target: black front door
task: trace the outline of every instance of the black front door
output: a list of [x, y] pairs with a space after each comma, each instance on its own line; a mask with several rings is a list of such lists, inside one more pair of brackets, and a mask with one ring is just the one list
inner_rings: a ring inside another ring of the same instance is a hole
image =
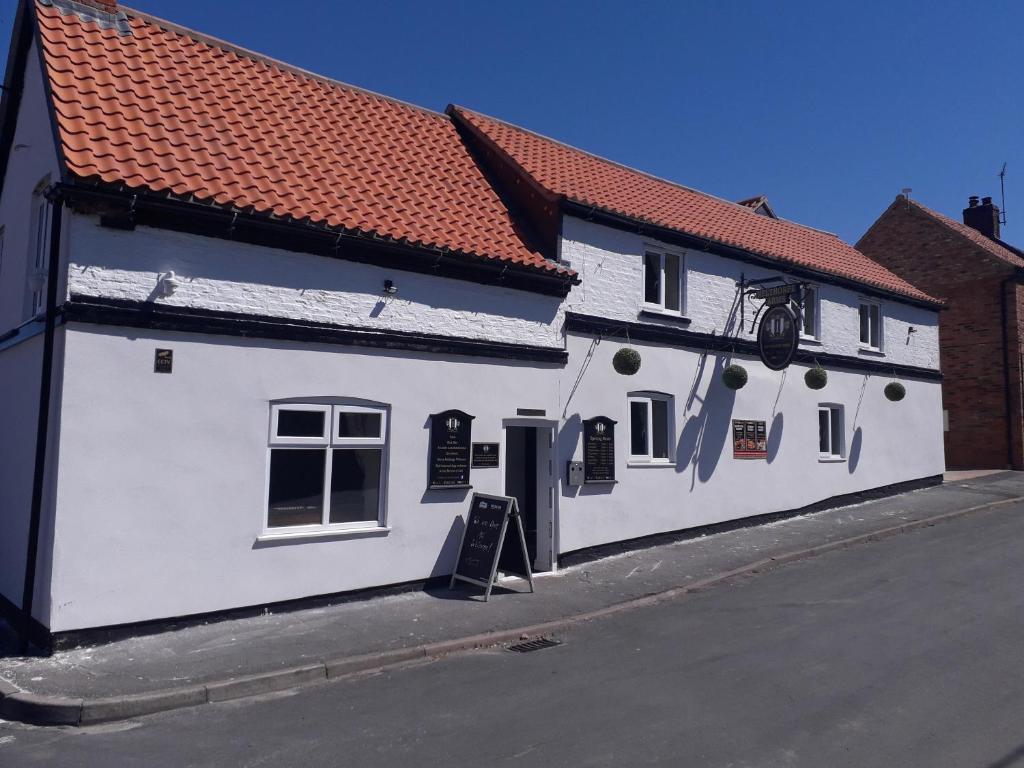
[[522, 520], [531, 567], [535, 564], [537, 553], [537, 429], [533, 427], [506, 427], [505, 495], [516, 497]]

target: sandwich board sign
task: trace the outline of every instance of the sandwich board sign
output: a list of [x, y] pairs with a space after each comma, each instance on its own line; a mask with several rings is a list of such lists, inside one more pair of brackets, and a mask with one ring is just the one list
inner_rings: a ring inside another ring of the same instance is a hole
[[453, 589], [456, 579], [485, 587], [484, 600], [488, 600], [499, 570], [522, 577], [530, 583], [530, 593], [534, 591], [532, 575], [525, 538], [516, 499], [511, 497], [474, 493], [449, 587]]

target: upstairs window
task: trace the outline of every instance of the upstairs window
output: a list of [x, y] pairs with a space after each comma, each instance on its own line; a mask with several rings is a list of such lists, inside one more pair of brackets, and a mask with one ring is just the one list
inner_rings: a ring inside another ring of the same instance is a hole
[[881, 351], [882, 347], [882, 318], [881, 307], [878, 302], [862, 300], [859, 306], [860, 340], [860, 346], [868, 350]]
[[820, 339], [820, 321], [819, 292], [817, 286], [805, 286], [803, 294], [802, 322], [801, 335], [804, 339], [815, 340]]
[[629, 396], [630, 461], [636, 463], [670, 463], [673, 438], [673, 398], [667, 395], [639, 393]]
[[681, 314], [684, 310], [685, 282], [683, 257], [677, 253], [652, 249], [647, 249], [644, 255], [644, 306], [648, 309]]
[[384, 493], [387, 414], [385, 408], [347, 405], [280, 404], [272, 406], [266, 530], [311, 529], [339, 530], [382, 527], [384, 518]]
[[28, 277], [28, 293], [29, 316], [34, 317], [43, 311], [45, 303], [49, 250], [51, 205], [44, 194], [50, 182], [47, 177], [37, 185], [32, 198], [30, 249]]

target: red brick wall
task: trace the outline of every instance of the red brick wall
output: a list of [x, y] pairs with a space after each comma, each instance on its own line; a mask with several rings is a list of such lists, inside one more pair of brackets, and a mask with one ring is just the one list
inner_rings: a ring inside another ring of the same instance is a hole
[[[948, 413], [949, 429], [945, 437], [946, 460], [948, 468], [1024, 468], [1022, 417], [1021, 354], [1020, 340], [1024, 338], [1024, 292], [1012, 282], [1007, 287], [1007, 330], [1010, 340], [1010, 357], [1012, 417], [1008, 426], [1006, 416], [1002, 316], [1000, 292], [1004, 279], [1013, 275], [1015, 270], [899, 197], [857, 243], [857, 248], [927, 293], [946, 300], [949, 307], [940, 313], [940, 344], [944, 407]], [[1012, 460], [1008, 458], [1007, 429], [1012, 434]]]

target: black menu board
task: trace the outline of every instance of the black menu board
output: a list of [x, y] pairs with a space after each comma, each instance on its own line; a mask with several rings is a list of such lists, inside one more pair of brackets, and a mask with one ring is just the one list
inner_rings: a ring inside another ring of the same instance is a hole
[[430, 416], [430, 447], [428, 487], [432, 489], [451, 488], [470, 488], [470, 449], [472, 421], [475, 417], [458, 410], [450, 410]]
[[471, 466], [474, 468], [495, 468], [499, 467], [500, 443], [472, 443], [472, 461]]
[[599, 416], [583, 421], [583, 447], [584, 483], [615, 482], [615, 453], [614, 430], [616, 422], [604, 416]]
[[495, 583], [498, 570], [526, 578], [533, 593], [532, 571], [529, 563], [522, 525], [514, 498], [474, 493], [472, 499], [449, 588], [453, 588], [457, 579], [486, 587], [484, 599], [488, 599]]

